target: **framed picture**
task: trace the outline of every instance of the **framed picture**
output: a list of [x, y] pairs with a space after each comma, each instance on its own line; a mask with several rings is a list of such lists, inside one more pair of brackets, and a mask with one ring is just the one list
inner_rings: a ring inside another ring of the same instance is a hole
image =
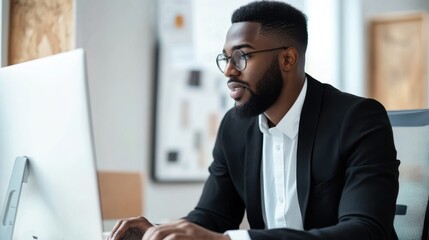
[[427, 72], [428, 60], [428, 17], [427, 13], [407, 13], [409, 14], [384, 16], [375, 18], [370, 22], [370, 40], [369, 81], [368, 88], [369, 96], [378, 100], [389, 110], [424, 108], [428, 107], [428, 76]]

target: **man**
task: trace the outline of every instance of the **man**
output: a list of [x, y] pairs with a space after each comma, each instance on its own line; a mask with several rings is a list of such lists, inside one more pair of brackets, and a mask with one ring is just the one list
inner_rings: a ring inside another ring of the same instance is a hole
[[[398, 185], [398, 165], [391, 127], [385, 109], [375, 100], [362, 98], [341, 92], [329, 85], [318, 82], [304, 72], [307, 41], [307, 30], [306, 17], [298, 10], [285, 3], [268, 1], [261, 1], [248, 4], [236, 10], [232, 16], [232, 24], [227, 34], [223, 52], [217, 58], [218, 67], [228, 79], [227, 84], [236, 103], [234, 108], [225, 115], [219, 129], [213, 152], [214, 159], [209, 169], [210, 174], [198, 204], [185, 218], [176, 222], [154, 226], [145, 217], [132, 218], [119, 221], [113, 230], [110, 239], [118, 239], [122, 236], [138, 236], [145, 240], [172, 239], [317, 239], [375, 239], [397, 239], [393, 226]], [[250, 230], [233, 230], [238, 228], [246, 209]]]

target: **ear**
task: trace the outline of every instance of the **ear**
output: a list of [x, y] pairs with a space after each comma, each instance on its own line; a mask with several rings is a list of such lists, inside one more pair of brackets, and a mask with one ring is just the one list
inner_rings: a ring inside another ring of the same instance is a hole
[[281, 69], [284, 71], [288, 72], [297, 67], [298, 63], [299, 54], [297, 49], [293, 47], [292, 47], [285, 49], [282, 53], [280, 59]]

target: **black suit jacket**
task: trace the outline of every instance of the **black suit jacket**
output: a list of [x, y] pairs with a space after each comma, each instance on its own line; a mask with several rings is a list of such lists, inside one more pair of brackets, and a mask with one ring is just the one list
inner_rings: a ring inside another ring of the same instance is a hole
[[185, 218], [206, 228], [219, 232], [238, 228], [245, 211], [251, 228], [249, 232], [252, 239], [342, 239], [372, 239], [376, 240], [389, 239], [397, 239], [393, 226], [396, 199], [398, 190], [398, 164], [391, 126], [384, 107], [375, 100], [358, 97], [340, 91], [327, 84], [323, 84], [307, 75], [307, 92], [302, 111], [299, 126], [297, 156], [297, 183], [298, 199], [302, 215], [304, 231], [298, 231], [290, 229], [265, 229], [262, 213], [261, 194], [261, 182], [262, 134], [259, 129], [258, 117], [243, 119], [236, 118], [232, 109], [225, 115], [220, 126], [213, 153], [214, 160], [209, 169], [210, 174], [206, 182], [198, 206]]

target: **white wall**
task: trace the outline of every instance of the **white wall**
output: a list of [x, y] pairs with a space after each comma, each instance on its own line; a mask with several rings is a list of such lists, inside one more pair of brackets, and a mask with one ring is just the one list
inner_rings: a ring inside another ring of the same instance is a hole
[[151, 21], [152, 1], [145, 1], [129, 0], [125, 1], [107, 0], [76, 0], [76, 46], [84, 48], [87, 54], [87, 60], [90, 92], [96, 152], [98, 160], [98, 167], [102, 170], [112, 170], [131, 171], [142, 170], [147, 156], [149, 139], [148, 134], [149, 123], [147, 119], [150, 115], [153, 59], [153, 31]]
[[309, 38], [306, 59], [306, 72], [321, 82], [328, 83], [336, 87], [340, 87], [340, 78], [339, 74], [340, 64], [340, 37], [340, 13], [340, 8], [339, 4], [340, 0], [305, 0], [305, 7], [302, 9], [306, 14], [308, 18], [308, 30]]
[[146, 172], [150, 148], [150, 120], [152, 104], [152, 70], [154, 66], [153, 59], [154, 54], [153, 1], [149, 0], [126, 0], [122, 1], [112, 0], [76, 0], [76, 47], [86, 49], [93, 126], [98, 169], [102, 170]]
[[341, 2], [341, 28], [340, 26], [341, 48], [340, 53], [341, 58], [339, 70], [340, 78], [340, 86], [341, 90], [361, 96], [365, 95], [366, 82], [365, 84], [366, 75], [364, 71], [365, 67], [366, 51], [365, 53], [364, 23], [362, 15], [362, 5], [361, 0], [349, 0]]

